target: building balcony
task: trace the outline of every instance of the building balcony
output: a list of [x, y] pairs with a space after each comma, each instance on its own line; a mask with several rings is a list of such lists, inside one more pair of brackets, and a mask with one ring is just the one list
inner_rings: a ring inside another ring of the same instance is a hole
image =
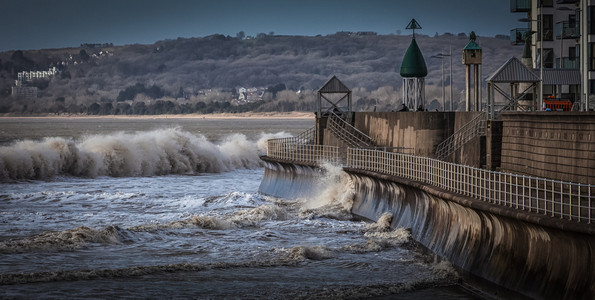
[[511, 29], [510, 34], [510, 41], [512, 45], [524, 45], [525, 43], [524, 38], [525, 34], [530, 30], [527, 28], [517, 28], [515, 29]]
[[560, 58], [556, 59], [556, 68], [567, 69], [579, 69], [580, 67], [580, 59], [577, 57], [563, 57], [561, 61], [562, 65], [561, 67], [560, 64]]
[[573, 22], [563, 21], [564, 22], [560, 22], [556, 23], [555, 31], [556, 35], [556, 39], [576, 39], [580, 37], [580, 34], [579, 29], [577, 25], [578, 23], [577, 22]]
[[531, 9], [531, 0], [511, 0], [510, 3], [510, 8], [511, 12], [529, 12]]

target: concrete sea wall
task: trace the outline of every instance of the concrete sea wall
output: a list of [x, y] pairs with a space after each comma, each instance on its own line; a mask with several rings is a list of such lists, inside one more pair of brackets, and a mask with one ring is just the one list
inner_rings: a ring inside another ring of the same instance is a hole
[[[494, 283], [533, 298], [542, 299], [594, 299], [595, 292], [595, 234], [582, 232], [562, 230], [511, 217], [501, 213], [501, 209], [490, 209], [464, 200], [454, 201], [449, 197], [395, 178], [354, 170], [346, 170], [354, 183], [355, 193], [352, 213], [374, 221], [387, 211], [393, 214], [392, 226], [411, 228], [412, 237], [437, 254], [444, 257], [462, 269]], [[264, 158], [266, 164], [264, 177], [260, 187], [261, 193], [286, 198], [293, 198], [313, 196], [320, 191], [319, 178], [321, 171], [314, 167], [278, 162]]]
[[595, 112], [511, 112], [502, 115], [502, 169], [510, 172], [565, 181], [589, 184], [595, 184]]

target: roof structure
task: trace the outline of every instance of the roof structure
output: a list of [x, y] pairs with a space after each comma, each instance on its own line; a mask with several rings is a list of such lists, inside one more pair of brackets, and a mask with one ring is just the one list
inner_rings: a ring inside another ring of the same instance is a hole
[[470, 40], [466, 46], [465, 46], [463, 50], [481, 50], [481, 47], [474, 41], [476, 40]]
[[[497, 83], [537, 82], [540, 82], [540, 69], [530, 69], [522, 63], [516, 57], [512, 57], [497, 70], [488, 77], [486, 81]], [[558, 69], [544, 68], [543, 73], [543, 85], [581, 85], [580, 69]]]
[[401, 65], [400, 71], [400, 75], [405, 78], [416, 78], [425, 77], [428, 73], [426, 65], [425, 60], [421, 51], [414, 38], [413, 38], [409, 47], [406, 52]]
[[332, 78], [327, 81], [328, 82], [317, 91], [320, 93], [349, 93], [352, 91], [335, 76], [332, 77]]
[[[580, 85], [581, 81], [580, 70], [578, 69], [552, 69], [544, 68], [543, 77], [543, 84], [548, 85]], [[532, 70], [537, 74], [539, 73], [539, 69]]]
[[505, 63], [487, 78], [486, 81], [490, 82], [499, 83], [530, 82], [540, 82], [539, 76], [535, 74], [532, 70], [525, 66], [520, 60], [515, 57], [513, 57]]

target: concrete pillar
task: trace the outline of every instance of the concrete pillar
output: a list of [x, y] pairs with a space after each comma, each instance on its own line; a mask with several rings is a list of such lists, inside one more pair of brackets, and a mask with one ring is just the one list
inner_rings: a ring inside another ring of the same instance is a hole
[[480, 111], [480, 94], [479, 75], [479, 65], [475, 64], [474, 67], [474, 95], [474, 104], [473, 111]]
[[471, 77], [471, 69], [469, 64], [465, 65], [466, 69], [466, 99], [465, 104], [466, 102], [465, 111], [472, 111], [470, 110], [471, 104]]

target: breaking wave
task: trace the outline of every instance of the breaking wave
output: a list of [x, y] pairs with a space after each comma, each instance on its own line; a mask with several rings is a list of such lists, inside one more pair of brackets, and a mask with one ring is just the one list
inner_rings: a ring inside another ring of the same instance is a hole
[[266, 139], [289, 136], [283, 132], [275, 134], [262, 134], [258, 141], [250, 141], [242, 134], [229, 135], [219, 145], [209, 141], [202, 135], [195, 135], [177, 128], [150, 131], [133, 133], [119, 132], [109, 135], [95, 135], [86, 137], [79, 141], [57, 137], [49, 137], [39, 141], [26, 140], [16, 142], [9, 146], [0, 147], [0, 179], [45, 179], [61, 175], [87, 177], [108, 176], [121, 177], [197, 173], [212, 173], [228, 171], [241, 168], [254, 168], [262, 166], [258, 154], [265, 152]]
[[57, 251], [72, 250], [84, 247], [90, 243], [103, 244], [120, 244], [127, 241], [126, 233], [121, 229], [116, 226], [109, 226], [101, 230], [92, 229], [84, 226], [81, 226], [76, 228], [63, 231], [55, 231], [47, 232], [27, 238], [7, 240], [0, 242], [0, 252], [5, 254], [14, 253], [34, 252], [43, 251]]
[[344, 172], [342, 167], [328, 163], [321, 164], [322, 172], [318, 179], [321, 189], [317, 195], [311, 198], [303, 199], [300, 213], [300, 217], [309, 219], [321, 217], [338, 220], [352, 220], [353, 216], [351, 210], [355, 193], [354, 185], [348, 174]]
[[0, 274], [0, 285], [21, 284], [25, 283], [44, 282], [66, 281], [87, 280], [102, 278], [127, 278], [153, 274], [170, 274], [176, 272], [195, 272], [209, 270], [240, 268], [246, 268], [250, 267], [259, 268], [295, 265], [295, 261], [279, 258], [269, 260], [259, 261], [239, 262], [235, 263], [229, 262], [221, 262], [206, 264], [193, 264], [187, 263], [128, 267], [115, 269], [73, 270], [66, 270], [42, 272], [6, 274]]

